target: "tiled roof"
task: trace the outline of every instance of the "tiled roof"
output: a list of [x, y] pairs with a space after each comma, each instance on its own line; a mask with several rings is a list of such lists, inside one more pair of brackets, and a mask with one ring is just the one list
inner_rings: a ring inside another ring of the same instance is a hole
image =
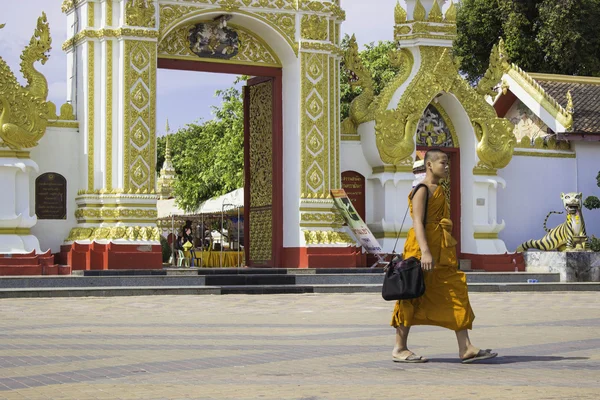
[[593, 133], [600, 134], [600, 79], [590, 79], [587, 83], [585, 78], [577, 79], [579, 77], [566, 77], [559, 75], [544, 74], [541, 78], [535, 74], [531, 74], [534, 79], [542, 86], [545, 91], [563, 107], [567, 108], [567, 92], [570, 91], [573, 99], [573, 127], [572, 131], [575, 133]]

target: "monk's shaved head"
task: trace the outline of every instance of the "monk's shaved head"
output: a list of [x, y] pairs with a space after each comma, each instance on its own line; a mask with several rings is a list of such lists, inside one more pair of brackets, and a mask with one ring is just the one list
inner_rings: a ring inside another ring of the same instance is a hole
[[441, 157], [445, 156], [447, 157], [446, 152], [445, 154], [442, 150], [436, 149], [431, 149], [426, 152], [424, 159], [425, 165], [429, 161], [433, 162], [437, 160]]

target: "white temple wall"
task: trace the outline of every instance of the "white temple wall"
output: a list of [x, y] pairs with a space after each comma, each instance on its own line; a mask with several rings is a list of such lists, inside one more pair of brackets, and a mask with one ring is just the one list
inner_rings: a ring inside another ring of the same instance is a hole
[[[541, 239], [545, 234], [543, 227], [545, 216], [551, 211], [563, 211], [562, 201], [560, 197], [561, 192], [573, 192], [577, 190], [577, 160], [573, 158], [560, 158], [521, 156], [515, 155], [507, 167], [498, 171], [498, 176], [506, 180], [507, 186], [505, 190], [498, 191], [498, 220], [505, 220], [506, 226], [499, 234], [499, 238], [503, 240], [506, 244], [508, 251], [515, 251], [518, 246], [525, 241], [532, 239]], [[547, 223], [550, 228], [558, 225], [564, 221], [565, 215], [552, 215]]]
[[342, 141], [340, 147], [340, 169], [341, 173], [348, 171], [354, 171], [359, 173], [365, 177], [365, 215], [366, 223], [371, 223], [374, 215], [373, 198], [373, 192], [375, 188], [374, 185], [380, 185], [378, 180], [368, 179], [372, 174], [372, 168], [367, 161], [363, 153], [363, 150], [359, 141]]
[[31, 233], [39, 239], [41, 252], [50, 249], [54, 253], [58, 252], [65, 239], [69, 234], [70, 230], [76, 225], [75, 213], [76, 207], [75, 198], [80, 187], [78, 183], [80, 167], [79, 161], [80, 147], [80, 136], [78, 130], [73, 128], [57, 128], [49, 127], [37, 146], [31, 150], [31, 158], [39, 165], [39, 173], [32, 173], [30, 181], [30, 206], [31, 214], [35, 216], [35, 181], [37, 177], [45, 173], [54, 172], [64, 176], [67, 182], [67, 211], [65, 220], [46, 220], [38, 219], [36, 224], [31, 229]]
[[[577, 182], [577, 191], [583, 193], [583, 198], [593, 195], [600, 198], [600, 189], [597, 185], [596, 178], [600, 170], [600, 163], [599, 159], [600, 153], [600, 143], [596, 142], [573, 142], [572, 144], [577, 154], [577, 174], [576, 178]], [[586, 231], [589, 237], [593, 235], [600, 238], [600, 209], [592, 210], [588, 210], [584, 208], [583, 213], [586, 226]]]

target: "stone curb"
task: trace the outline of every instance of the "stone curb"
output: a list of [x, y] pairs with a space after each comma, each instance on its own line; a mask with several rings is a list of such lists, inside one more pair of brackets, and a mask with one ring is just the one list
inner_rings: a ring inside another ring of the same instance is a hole
[[[340, 293], [378, 293], [382, 290], [380, 284], [349, 284], [345, 285], [255, 285], [233, 286], [185, 286], [173, 287], [157, 286], [135, 287], [105, 287], [83, 288], [62, 287], [48, 288], [12, 288], [0, 289], [0, 298], [36, 298], [59, 297], [91, 297], [136, 296], [171, 295], [215, 295], [238, 294], [285, 294]], [[470, 292], [486, 292], [490, 293], [501, 292], [563, 292], [600, 291], [600, 283], [496, 283], [492, 283], [468, 284]]]

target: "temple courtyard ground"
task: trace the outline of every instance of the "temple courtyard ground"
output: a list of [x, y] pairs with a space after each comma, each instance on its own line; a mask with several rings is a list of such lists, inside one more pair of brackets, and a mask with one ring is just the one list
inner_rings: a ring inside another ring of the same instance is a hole
[[550, 293], [471, 293], [471, 301], [477, 316], [471, 337], [476, 345], [495, 348], [501, 356], [485, 363], [465, 365], [458, 362], [454, 334], [441, 328], [414, 327], [409, 343], [414, 351], [431, 359], [430, 363], [409, 365], [392, 363], [393, 330], [389, 325], [393, 303], [387, 303], [377, 294], [170, 296], [80, 298], [0, 299], [0, 399], [311, 399], [600, 399], [600, 305], [598, 293]]

